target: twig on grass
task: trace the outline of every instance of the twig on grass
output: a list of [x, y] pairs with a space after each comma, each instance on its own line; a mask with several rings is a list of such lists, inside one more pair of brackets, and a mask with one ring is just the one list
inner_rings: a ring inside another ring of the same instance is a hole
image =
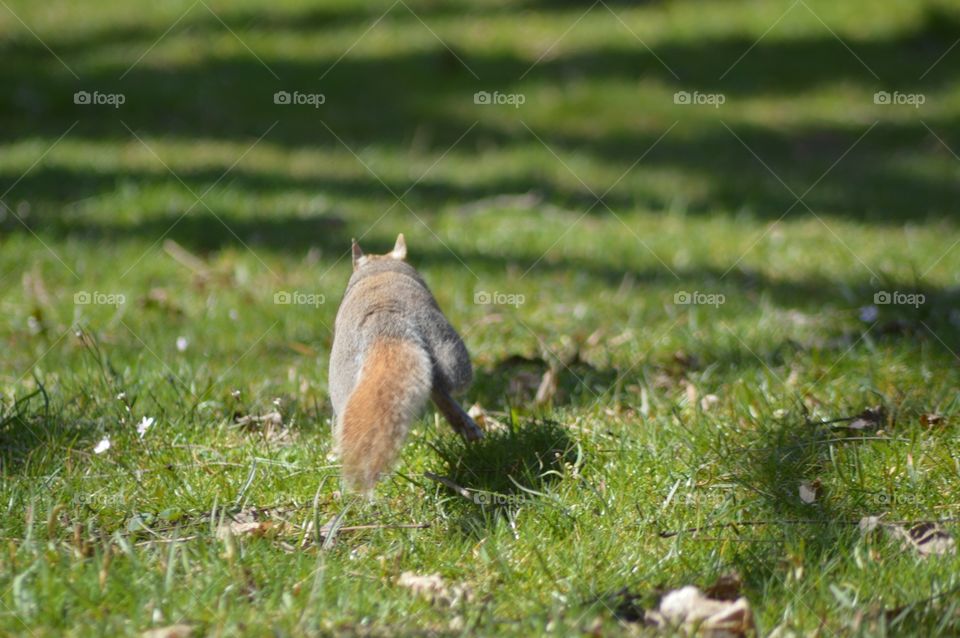
[[424, 477], [439, 483], [443, 485], [469, 501], [473, 502], [474, 500], [469, 490], [460, 486], [447, 477], [440, 476], [431, 472], [424, 472]]
[[[677, 530], [661, 531], [657, 533], [660, 538], [668, 538], [687, 533], [696, 533], [710, 529], [720, 529], [741, 527], [749, 527], [773, 525], [801, 525], [805, 524], [816, 525], [826, 525], [830, 524], [845, 525], [860, 525], [860, 520], [839, 520], [790, 519], [786, 520], [758, 520], [711, 524], [695, 527], [684, 528]], [[889, 523], [905, 526], [915, 525], [922, 521], [895, 521]], [[960, 522], [960, 518], [947, 518], [931, 521], [937, 523]], [[726, 540], [737, 540], [735, 539], [722, 539]]]

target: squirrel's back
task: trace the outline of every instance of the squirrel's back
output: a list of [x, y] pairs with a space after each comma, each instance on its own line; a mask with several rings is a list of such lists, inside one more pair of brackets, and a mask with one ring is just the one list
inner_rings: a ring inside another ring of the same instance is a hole
[[425, 283], [416, 270], [404, 262], [405, 246], [400, 235], [397, 248], [387, 256], [356, 257], [360, 249], [354, 248], [354, 269], [336, 317], [334, 341], [330, 361], [329, 388], [336, 419], [334, 429], [338, 452], [342, 458], [344, 479], [349, 487], [368, 491], [392, 462], [413, 420], [422, 409], [434, 385], [452, 393], [465, 388], [472, 380], [472, 371], [465, 345], [442, 313]]

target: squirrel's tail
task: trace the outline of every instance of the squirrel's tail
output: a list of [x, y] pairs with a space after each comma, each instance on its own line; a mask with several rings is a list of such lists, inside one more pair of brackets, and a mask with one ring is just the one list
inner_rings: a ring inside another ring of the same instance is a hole
[[365, 492], [371, 490], [381, 475], [388, 470], [397, 454], [413, 420], [417, 417], [430, 395], [432, 384], [432, 367], [428, 353], [417, 343], [405, 340], [382, 338], [374, 341], [367, 350], [357, 383], [347, 400], [336, 429], [337, 449], [342, 461], [344, 483], [348, 488]]

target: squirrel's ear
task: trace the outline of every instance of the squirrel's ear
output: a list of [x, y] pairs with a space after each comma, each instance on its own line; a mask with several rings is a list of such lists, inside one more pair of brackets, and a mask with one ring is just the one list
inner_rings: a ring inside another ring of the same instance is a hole
[[399, 233], [395, 245], [390, 255], [393, 259], [402, 260], [406, 259], [407, 250], [404, 235]]
[[356, 270], [362, 263], [364, 259], [364, 255], [356, 239], [352, 239], [352, 257], [353, 269]]

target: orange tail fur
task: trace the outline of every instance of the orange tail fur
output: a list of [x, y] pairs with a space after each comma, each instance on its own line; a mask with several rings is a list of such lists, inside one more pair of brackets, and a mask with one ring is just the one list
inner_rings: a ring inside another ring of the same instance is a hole
[[379, 339], [372, 344], [366, 353], [358, 382], [349, 396], [337, 429], [337, 447], [343, 463], [343, 479], [348, 488], [361, 491], [370, 491], [380, 476], [390, 468], [407, 434], [411, 423], [423, 408], [432, 388], [432, 367], [428, 354], [415, 343], [396, 339]]

